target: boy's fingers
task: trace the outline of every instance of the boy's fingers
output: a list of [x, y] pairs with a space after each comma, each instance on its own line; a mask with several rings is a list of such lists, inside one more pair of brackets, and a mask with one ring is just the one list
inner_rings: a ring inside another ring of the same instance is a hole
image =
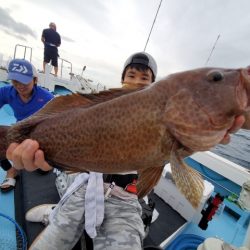
[[6, 154], [7, 158], [12, 161], [15, 168], [18, 169], [24, 169], [24, 168], [29, 171], [31, 171], [37, 169], [37, 168], [34, 164], [34, 160], [35, 152], [38, 150], [39, 146], [38, 142], [34, 141], [30, 139], [25, 139], [21, 144], [13, 143], [8, 147]]
[[6, 152], [6, 155], [7, 159], [11, 160], [12, 162], [12, 154], [13, 152], [19, 144], [17, 143], [11, 143], [8, 148]]
[[246, 119], [245, 118], [243, 115], [239, 115], [241, 116], [236, 117], [233, 125], [229, 130], [228, 132], [230, 133], [234, 133], [238, 131], [240, 128], [241, 130], [241, 128], [245, 122]]
[[236, 117], [233, 124], [230, 129], [229, 129], [224, 137], [221, 141], [220, 144], [228, 144], [230, 141], [230, 135], [231, 133], [235, 133], [240, 129], [241, 129], [246, 120], [244, 116], [243, 115], [239, 115], [241, 116]]
[[12, 143], [7, 150], [7, 152], [6, 154], [8, 159], [12, 161], [13, 162], [13, 166], [17, 169], [23, 169], [24, 167], [22, 159], [22, 153], [25, 148], [25, 143], [20, 144]]
[[22, 160], [23, 167], [28, 171], [33, 171], [37, 169], [38, 167], [35, 163], [35, 154], [39, 148], [39, 145], [37, 141], [32, 140], [28, 139], [30, 140], [25, 140], [24, 143], [23, 148], [21, 152], [21, 156], [20, 156]]
[[35, 165], [37, 166], [44, 171], [48, 171], [52, 169], [52, 167], [45, 161], [44, 154], [42, 150], [38, 150], [35, 154]]

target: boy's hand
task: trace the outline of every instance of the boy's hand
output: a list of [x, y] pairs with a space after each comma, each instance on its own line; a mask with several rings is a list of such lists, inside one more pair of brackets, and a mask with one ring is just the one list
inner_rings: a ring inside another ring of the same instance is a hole
[[241, 116], [236, 117], [234, 122], [232, 126], [227, 132], [223, 139], [221, 140], [220, 144], [228, 144], [230, 141], [230, 133], [236, 133], [240, 128], [241, 130], [241, 128], [246, 121], [246, 119], [243, 115], [239, 115]]
[[52, 168], [45, 160], [43, 151], [40, 150], [38, 142], [30, 139], [25, 139], [21, 144], [13, 143], [8, 147], [6, 154], [7, 158], [12, 161], [15, 168], [18, 169], [25, 169], [28, 171], [33, 171], [39, 168], [45, 171], [51, 170]]

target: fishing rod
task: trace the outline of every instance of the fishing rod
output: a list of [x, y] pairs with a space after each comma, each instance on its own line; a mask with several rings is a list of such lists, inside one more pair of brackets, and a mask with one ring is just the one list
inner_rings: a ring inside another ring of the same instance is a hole
[[159, 10], [161, 6], [162, 0], [161, 0], [158, 7], [156, 14], [151, 27], [147, 40], [143, 51], [145, 52], [146, 50], [147, 45], [149, 41], [153, 28], [158, 14]]
[[213, 52], [220, 37], [220, 33], [217, 38], [211, 51], [209, 57], [208, 57], [206, 62], [205, 65], [205, 67], [208, 63], [211, 57]]

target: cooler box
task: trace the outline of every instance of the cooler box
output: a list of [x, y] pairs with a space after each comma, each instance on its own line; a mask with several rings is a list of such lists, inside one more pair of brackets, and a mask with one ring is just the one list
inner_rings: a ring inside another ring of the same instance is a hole
[[164, 168], [161, 179], [160, 179], [159, 183], [155, 186], [154, 191], [155, 193], [174, 209], [184, 218], [188, 221], [192, 221], [197, 224], [198, 224], [202, 216], [201, 211], [203, 208], [206, 202], [212, 194], [214, 190], [214, 186], [209, 182], [205, 180], [204, 181], [204, 187], [203, 196], [200, 204], [198, 208], [194, 209], [192, 206], [184, 196], [180, 192], [177, 188], [173, 181], [172, 175], [171, 172], [170, 164], [167, 164]]

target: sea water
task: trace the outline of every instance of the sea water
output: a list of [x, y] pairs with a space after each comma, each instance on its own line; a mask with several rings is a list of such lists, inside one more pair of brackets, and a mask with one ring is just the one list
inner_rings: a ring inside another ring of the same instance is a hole
[[237, 164], [250, 170], [250, 132], [247, 130], [241, 129], [235, 134], [231, 135], [231, 141], [230, 143], [226, 145], [222, 145], [220, 144], [213, 148], [211, 151]]

